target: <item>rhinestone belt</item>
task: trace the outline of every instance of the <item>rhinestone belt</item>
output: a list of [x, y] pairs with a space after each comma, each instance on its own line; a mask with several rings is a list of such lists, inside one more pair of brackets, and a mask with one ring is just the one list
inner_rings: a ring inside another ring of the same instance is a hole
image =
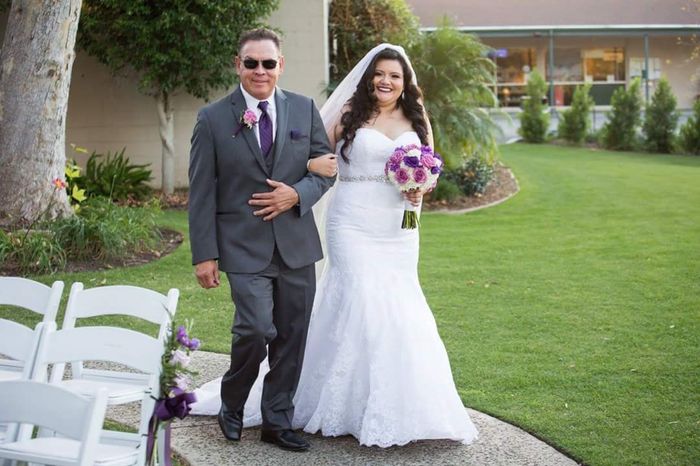
[[367, 181], [380, 182], [384, 182], [389, 183], [389, 179], [384, 175], [372, 175], [370, 176], [339, 176], [339, 180], [345, 182], [362, 182]]

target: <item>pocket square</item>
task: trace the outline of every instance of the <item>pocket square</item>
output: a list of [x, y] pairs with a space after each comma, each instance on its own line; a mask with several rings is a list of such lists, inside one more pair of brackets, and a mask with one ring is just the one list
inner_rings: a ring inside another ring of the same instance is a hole
[[290, 132], [290, 138], [293, 140], [298, 140], [303, 138], [305, 136], [297, 129], [292, 129]]

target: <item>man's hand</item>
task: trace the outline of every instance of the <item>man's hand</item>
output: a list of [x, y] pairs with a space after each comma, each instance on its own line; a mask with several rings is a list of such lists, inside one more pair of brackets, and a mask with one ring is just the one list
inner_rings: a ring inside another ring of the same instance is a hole
[[418, 207], [424, 194], [422, 190], [418, 189], [408, 191], [404, 193], [405, 198], [414, 206]]
[[201, 262], [195, 265], [195, 274], [200, 285], [201, 286], [206, 289], [218, 287], [220, 283], [217, 261], [213, 260], [206, 260], [208, 261]]
[[337, 172], [337, 155], [329, 153], [309, 160], [308, 168], [310, 172], [328, 178], [335, 176]]
[[249, 205], [264, 207], [254, 212], [254, 216], [264, 216], [262, 220], [267, 221], [271, 220], [280, 214], [290, 209], [299, 202], [299, 196], [295, 189], [281, 182], [267, 179], [268, 185], [274, 188], [273, 191], [262, 193], [256, 193], [252, 194], [252, 199], [248, 200]]

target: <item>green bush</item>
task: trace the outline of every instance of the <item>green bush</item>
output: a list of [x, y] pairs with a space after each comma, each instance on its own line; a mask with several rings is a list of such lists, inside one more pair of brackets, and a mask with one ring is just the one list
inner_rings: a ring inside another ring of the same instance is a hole
[[83, 203], [77, 215], [53, 222], [51, 227], [58, 241], [65, 249], [70, 258], [79, 259], [114, 259], [153, 248], [156, 244], [159, 237], [156, 223], [160, 209], [157, 204], [153, 203], [140, 207], [119, 206], [111, 202], [107, 197], [90, 198]]
[[0, 230], [0, 263], [17, 270], [21, 273], [49, 273], [64, 268], [67, 260], [107, 260], [127, 257], [154, 248], [160, 236], [156, 223], [160, 210], [157, 200], [140, 207], [121, 206], [104, 197], [92, 197], [83, 202], [75, 215], [51, 221], [40, 221], [26, 229], [19, 229], [7, 232]]
[[93, 151], [86, 164], [85, 172], [76, 180], [77, 184], [85, 188], [88, 196], [103, 196], [119, 201], [133, 199], [142, 200], [150, 193], [151, 189], [147, 183], [152, 179], [151, 170], [147, 168], [150, 164], [138, 165], [129, 163], [129, 158], [124, 156], [125, 148], [114, 154], [107, 152], [106, 156]]
[[333, 45], [330, 51], [330, 79], [334, 86], [341, 81], [362, 57], [371, 49], [378, 44], [388, 42], [408, 47], [419, 38], [419, 20], [412, 12], [405, 0], [335, 0], [329, 3], [328, 23], [329, 36]]
[[37, 229], [33, 230], [16, 230], [9, 232], [0, 232], [0, 263], [11, 263], [19, 273], [37, 273], [42, 274], [54, 272], [64, 267], [66, 262], [66, 255], [64, 250], [51, 230]]
[[630, 150], [637, 147], [637, 129], [639, 126], [641, 118], [640, 114], [642, 103], [640, 95], [640, 83], [639, 79], [634, 79], [627, 90], [621, 87], [614, 92], [611, 101], [612, 108], [607, 121], [601, 131], [601, 143], [606, 148], [616, 150]]
[[493, 158], [498, 152], [496, 136], [501, 128], [492, 120], [489, 108], [493, 108], [497, 102], [492, 90], [494, 63], [488, 57], [488, 48], [476, 36], [461, 32], [447, 24], [442, 24], [436, 31], [422, 35], [417, 43], [409, 52], [419, 84], [425, 96], [425, 109], [430, 116], [436, 149], [443, 157], [448, 168], [457, 168], [465, 161], [465, 154], [477, 154]]
[[462, 196], [462, 192], [459, 186], [453, 181], [443, 176], [439, 180], [437, 185], [435, 189], [431, 194], [431, 198], [438, 201], [446, 201], [451, 202]]
[[0, 265], [4, 264], [5, 261], [10, 253], [11, 249], [10, 239], [6, 232], [0, 229]]
[[522, 103], [522, 111], [519, 115], [521, 125], [519, 132], [526, 142], [537, 143], [544, 142], [547, 132], [550, 118], [547, 112], [547, 106], [543, 104], [547, 89], [547, 85], [543, 78], [536, 70], [530, 73], [527, 84], [527, 94]]
[[558, 133], [559, 137], [576, 144], [580, 144], [586, 140], [590, 127], [590, 113], [591, 109], [594, 105], [594, 101], [590, 94], [591, 84], [586, 84], [583, 86], [577, 86], [574, 92], [571, 107], [567, 110], [561, 112], [558, 128]]
[[700, 100], [695, 102], [693, 114], [680, 129], [679, 140], [679, 147], [686, 153], [700, 155]]
[[676, 109], [677, 102], [670, 85], [666, 79], [661, 79], [652, 97], [651, 102], [646, 109], [643, 126], [643, 130], [645, 137], [645, 149], [651, 152], [662, 153], [669, 153], [673, 151], [675, 142], [675, 133], [679, 118], [679, 114]]
[[447, 169], [443, 175], [446, 179], [457, 185], [461, 192], [467, 196], [479, 195], [484, 193], [488, 184], [494, 178], [494, 168], [493, 163], [489, 162], [486, 158], [479, 156], [472, 156], [465, 161], [464, 164], [456, 169]]

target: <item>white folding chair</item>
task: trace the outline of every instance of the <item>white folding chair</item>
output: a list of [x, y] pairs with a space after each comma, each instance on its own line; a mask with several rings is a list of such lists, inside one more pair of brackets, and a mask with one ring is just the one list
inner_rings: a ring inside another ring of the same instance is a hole
[[[56, 317], [64, 285], [63, 281], [55, 281], [51, 287], [35, 281], [18, 277], [0, 277], [0, 305], [16, 306], [43, 315], [42, 322], [54, 322]], [[11, 340], [6, 342], [0, 341], [0, 355], [7, 356], [12, 359], [0, 358], [0, 380], [20, 379], [26, 365], [30, 371], [34, 360], [34, 353], [40, 333], [32, 330], [28, 327], [8, 319], [0, 319], [0, 340]]]
[[[139, 445], [139, 465], [144, 462], [149, 420], [153, 413], [155, 401], [159, 396], [161, 360], [169, 327], [176, 311], [179, 294], [178, 289], [170, 289], [167, 296], [148, 289], [131, 286], [108, 286], [84, 290], [82, 283], [74, 283], [71, 290], [62, 329], [47, 344], [55, 348], [57, 338], [67, 343], [74, 339], [87, 348], [85, 352], [74, 352], [70, 358], [63, 357], [63, 361], [56, 360], [56, 356], [51, 349], [45, 357], [42, 353], [40, 372], [45, 373], [46, 362], [55, 362], [49, 382], [60, 384], [87, 396], [100, 387], [108, 388], [108, 405], [116, 405], [137, 401], [141, 402], [141, 417], [137, 434], [109, 431], [104, 431], [101, 442], [131, 445]], [[125, 315], [139, 318], [158, 325], [158, 334], [156, 338], [128, 329], [117, 327], [75, 327], [79, 319], [102, 315]], [[82, 362], [91, 360], [118, 363], [140, 371], [136, 373], [128, 370], [87, 368]], [[70, 362], [71, 378], [64, 380], [64, 362]], [[162, 432], [158, 440], [162, 447]], [[125, 345], [128, 340], [134, 349]], [[114, 351], [115, 345], [122, 349]], [[111, 346], [104, 344], [109, 341]]]
[[[107, 405], [138, 401], [141, 405], [141, 424], [137, 433], [109, 431], [103, 430], [100, 436], [100, 449], [116, 445], [126, 449], [129, 453], [111, 461], [103, 460], [99, 465], [142, 465], [145, 461], [146, 437], [148, 433], [148, 420], [153, 412], [155, 401], [152, 397], [157, 397], [159, 393], [159, 378], [163, 348], [163, 342], [142, 333], [123, 328], [91, 326], [56, 330], [54, 324], [47, 324], [47, 328], [38, 348], [33, 379], [39, 382], [45, 381], [49, 365], [53, 365], [49, 382], [83, 396], [92, 397], [101, 390], [106, 390]], [[119, 365], [123, 370], [102, 370], [98, 377], [61, 379], [62, 372], [55, 369], [73, 361], [102, 361]], [[41, 430], [40, 436], [50, 435], [47, 431]]]
[[[0, 381], [0, 421], [12, 423], [7, 442], [0, 444], [0, 457], [9, 460], [43, 464], [89, 466], [100, 464], [102, 459], [124, 456], [121, 447], [98, 448], [98, 441], [106, 410], [106, 390], [97, 391], [92, 398], [87, 398], [63, 388], [33, 381]], [[16, 438], [17, 428], [21, 423], [48, 428], [60, 433], [61, 437]]]

